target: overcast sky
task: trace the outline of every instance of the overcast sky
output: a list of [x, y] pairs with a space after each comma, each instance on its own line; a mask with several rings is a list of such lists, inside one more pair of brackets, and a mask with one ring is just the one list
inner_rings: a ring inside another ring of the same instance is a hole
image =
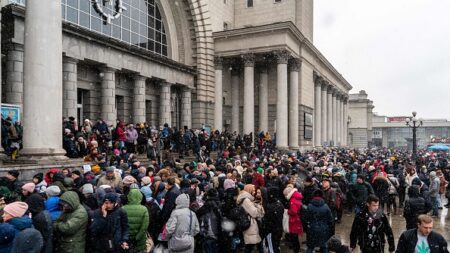
[[450, 0], [378, 0], [374, 1], [364, 0], [314, 0], [314, 44], [346, 79], [353, 87], [352, 94], [365, 89], [375, 106], [374, 111], [382, 115], [393, 116], [408, 115], [415, 109], [418, 113], [418, 117], [429, 118], [450, 118]]

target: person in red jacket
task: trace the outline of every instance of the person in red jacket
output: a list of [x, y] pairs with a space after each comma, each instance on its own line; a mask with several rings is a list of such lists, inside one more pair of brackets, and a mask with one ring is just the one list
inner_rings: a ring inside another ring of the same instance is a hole
[[301, 193], [296, 190], [293, 186], [289, 184], [284, 190], [283, 193], [286, 198], [289, 202], [289, 207], [288, 211], [289, 217], [289, 232], [291, 236], [293, 252], [296, 253], [300, 252], [301, 240], [303, 233], [303, 228], [300, 215], [300, 211], [302, 208], [302, 201], [303, 197]]
[[117, 126], [116, 130], [117, 138], [119, 142], [119, 149], [123, 149], [121, 148], [125, 147], [125, 143], [127, 139], [125, 132], [125, 127], [123, 122], [121, 121], [120, 121]]
[[253, 175], [252, 184], [255, 185], [256, 189], [260, 189], [260, 188], [265, 186], [265, 181], [263, 176], [261, 175], [265, 172], [264, 171], [262, 168], [258, 168], [256, 173], [253, 173]]

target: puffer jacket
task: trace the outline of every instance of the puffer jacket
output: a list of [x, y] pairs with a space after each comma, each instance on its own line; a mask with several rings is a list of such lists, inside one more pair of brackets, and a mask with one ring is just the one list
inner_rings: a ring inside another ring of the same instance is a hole
[[[188, 194], [182, 194], [177, 197], [175, 201], [176, 207], [173, 211], [166, 225], [167, 234], [169, 241], [175, 236], [182, 236], [185, 232], [189, 231], [192, 237], [191, 248], [185, 251], [181, 251], [176, 253], [194, 253], [194, 236], [198, 234], [200, 230], [199, 223], [196, 214], [189, 209], [190, 201]], [[192, 222], [191, 219], [191, 214], [192, 216]]]
[[307, 237], [307, 244], [308, 248], [312, 248], [321, 246], [327, 242], [330, 237], [332, 232], [333, 222], [333, 217], [330, 209], [323, 199], [319, 197], [314, 197], [311, 201], [307, 208], [307, 210], [305, 213], [304, 221], [306, 221]]
[[[35, 193], [28, 198], [26, 202], [28, 204], [30, 213], [32, 214], [32, 221], [35, 229], [39, 231], [42, 236], [43, 248], [41, 252], [44, 253], [53, 253], [53, 226], [52, 222], [51, 215], [44, 207], [44, 201], [40, 194]], [[31, 236], [34, 232], [30, 232]]]
[[5, 223], [1, 223], [0, 226], [0, 253], [10, 253], [12, 248], [13, 242], [18, 233], [25, 229], [33, 227], [32, 222], [32, 220], [27, 216], [21, 216], [23, 217], [14, 218], [9, 221]]
[[303, 227], [300, 215], [300, 211], [302, 208], [302, 201], [303, 197], [301, 193], [294, 189], [289, 198], [289, 207], [288, 211], [289, 217], [289, 232], [293, 234], [303, 235]]
[[137, 189], [131, 189], [127, 196], [129, 202], [122, 208], [126, 211], [128, 219], [130, 241], [133, 247], [134, 246], [136, 250], [144, 250], [146, 239], [146, 232], [148, 228], [149, 220], [149, 216], [147, 208], [141, 204], [143, 196], [141, 192]]
[[427, 202], [424, 198], [420, 197], [419, 190], [418, 186], [412, 185], [408, 190], [409, 199], [405, 202], [404, 212], [403, 215], [406, 221], [406, 228], [408, 229], [412, 229], [416, 228], [417, 222], [417, 217], [422, 214], [425, 214], [431, 211], [431, 206], [428, 201]]
[[55, 243], [55, 253], [85, 253], [86, 233], [88, 218], [86, 210], [80, 203], [77, 193], [71, 191], [67, 191], [61, 196], [60, 201], [68, 204], [73, 211], [69, 212], [62, 212], [60, 216], [55, 220], [53, 224]]
[[50, 212], [52, 220], [56, 220], [56, 218], [58, 218], [61, 213], [61, 210], [59, 206], [60, 197], [54, 196], [50, 197], [45, 202], [45, 209]]
[[245, 244], [258, 244], [261, 240], [258, 225], [256, 219], [264, 217], [264, 211], [263, 206], [257, 204], [253, 202], [254, 198], [250, 193], [243, 191], [237, 196], [237, 203], [242, 203], [241, 205], [249, 216], [250, 216], [251, 224], [249, 228], [243, 232]]

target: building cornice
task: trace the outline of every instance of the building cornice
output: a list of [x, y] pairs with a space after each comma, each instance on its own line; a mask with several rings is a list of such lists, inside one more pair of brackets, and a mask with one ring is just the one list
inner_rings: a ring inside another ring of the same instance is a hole
[[301, 46], [306, 46], [317, 58], [323, 64], [334, 74], [336, 78], [340, 80], [347, 90], [351, 90], [353, 88], [350, 84], [333, 66], [313, 44], [312, 42], [307, 39], [295, 25], [295, 24], [290, 21], [285, 22], [280, 22], [264, 25], [254, 26], [222, 31], [212, 33], [214, 39], [225, 39], [231, 37], [245, 36], [251, 34], [263, 33], [268, 32], [272, 32], [278, 30], [286, 30], [292, 34], [299, 42]]

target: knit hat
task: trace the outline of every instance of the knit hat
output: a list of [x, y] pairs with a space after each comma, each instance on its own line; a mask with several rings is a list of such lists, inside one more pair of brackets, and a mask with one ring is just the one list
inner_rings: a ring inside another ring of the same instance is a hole
[[22, 217], [28, 209], [28, 205], [24, 202], [23, 202], [18, 201], [14, 202], [5, 206], [3, 210], [7, 213], [14, 217]]
[[96, 173], [100, 172], [101, 168], [99, 165], [94, 165], [95, 166], [92, 166], [91, 170], [94, 174], [98, 174]]
[[107, 192], [104, 198], [104, 202], [107, 201], [109, 201], [113, 203], [116, 203], [118, 198], [117, 194], [114, 192], [109, 192], [108, 194]]
[[144, 176], [141, 180], [142, 185], [148, 185], [152, 182], [151, 181], [150, 177], [146, 176], [145, 178]]
[[26, 183], [26, 184], [22, 186], [22, 190], [24, 190], [30, 193], [33, 193], [35, 190], [35, 184], [33, 183]]
[[53, 185], [49, 187], [48, 187], [45, 192], [47, 193], [45, 194], [49, 197], [55, 196], [59, 196], [61, 192], [60, 188], [58, 186], [54, 185]]
[[121, 170], [125, 171], [129, 169], [129, 167], [127, 163], [123, 163], [119, 166]]
[[225, 179], [224, 182], [224, 190], [226, 190], [230, 188], [235, 188], [235, 182], [231, 179]]
[[82, 194], [93, 194], [94, 192], [93, 185], [89, 183], [85, 184], [82, 187]]
[[259, 174], [263, 174], [264, 170], [260, 167], [259, 168], [258, 166], [257, 171]]
[[106, 172], [114, 172], [116, 168], [113, 166], [108, 167], [106, 168]]
[[122, 182], [124, 183], [122, 184], [130, 185], [134, 183], [136, 183], [136, 179], [132, 176], [129, 175], [124, 177]]
[[434, 171], [430, 172], [429, 176], [430, 174], [430, 178], [435, 178], [436, 177], [436, 173], [437, 172]]

